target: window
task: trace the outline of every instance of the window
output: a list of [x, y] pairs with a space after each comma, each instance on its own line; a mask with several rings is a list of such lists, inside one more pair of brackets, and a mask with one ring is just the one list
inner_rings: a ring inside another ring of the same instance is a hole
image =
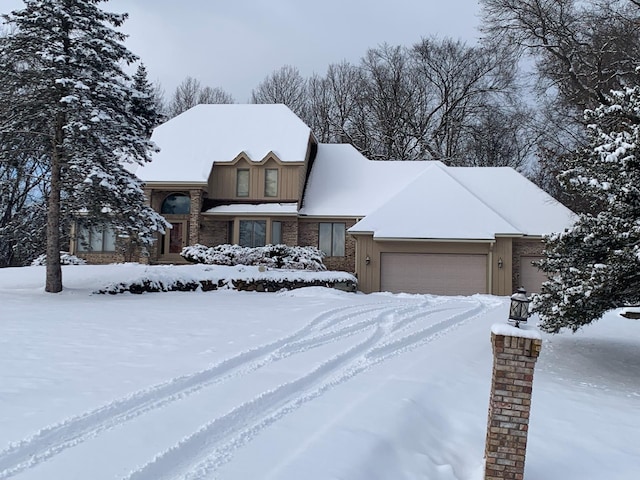
[[271, 243], [274, 245], [282, 244], [282, 222], [278, 221], [273, 221], [272, 223], [271, 234]]
[[161, 214], [190, 214], [190, 199], [188, 195], [182, 194], [172, 194], [167, 196], [163, 202], [161, 208]]
[[250, 173], [248, 169], [237, 169], [236, 190], [236, 195], [239, 197], [249, 197], [249, 177]]
[[344, 223], [319, 223], [319, 249], [324, 252], [328, 256], [345, 256], [345, 236], [346, 228]]
[[234, 220], [230, 220], [227, 224], [227, 228], [226, 243], [229, 244], [233, 244]]
[[116, 244], [116, 235], [114, 230], [109, 226], [87, 226], [78, 222], [77, 246], [76, 250], [79, 252], [114, 252]]
[[278, 169], [265, 169], [265, 184], [264, 197], [276, 197], [278, 194]]
[[246, 247], [255, 247], [264, 246], [266, 243], [266, 220], [240, 220], [239, 225], [239, 245]]

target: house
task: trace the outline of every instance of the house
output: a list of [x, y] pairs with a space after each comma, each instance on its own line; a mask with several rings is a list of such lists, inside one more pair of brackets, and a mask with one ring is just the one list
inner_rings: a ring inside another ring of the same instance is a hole
[[[158, 238], [147, 260], [151, 263], [183, 263], [179, 253], [184, 246], [199, 243], [212, 246], [229, 242], [253, 247], [266, 244], [313, 245], [324, 251], [327, 268], [355, 272], [363, 292], [381, 291], [446, 294], [490, 293], [509, 296], [519, 285], [535, 292], [544, 278], [531, 262], [541, 257], [543, 235], [567, 229], [575, 219], [573, 213], [511, 168], [448, 167], [438, 161], [370, 161], [349, 144], [318, 144], [309, 127], [284, 105], [198, 105], [155, 129], [152, 139], [161, 149], [152, 162], [136, 168], [135, 173], [144, 183], [149, 205], [163, 214], [174, 228]], [[78, 251], [78, 241], [72, 246], [78, 254], [93, 262], [121, 260], [112, 241], [101, 241], [90, 251]]]

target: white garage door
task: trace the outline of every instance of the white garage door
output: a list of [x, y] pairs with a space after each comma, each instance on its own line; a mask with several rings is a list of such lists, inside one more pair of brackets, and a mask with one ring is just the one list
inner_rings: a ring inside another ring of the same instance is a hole
[[539, 260], [543, 257], [535, 256], [521, 256], [520, 261], [520, 285], [514, 286], [517, 287], [523, 286], [528, 293], [540, 293], [541, 284], [548, 279], [545, 274], [531, 263]]
[[469, 295], [477, 293], [487, 293], [487, 256], [476, 254], [420, 254], [398, 253], [381, 253], [381, 290], [397, 293], [401, 292], [410, 293], [427, 293], [445, 295]]

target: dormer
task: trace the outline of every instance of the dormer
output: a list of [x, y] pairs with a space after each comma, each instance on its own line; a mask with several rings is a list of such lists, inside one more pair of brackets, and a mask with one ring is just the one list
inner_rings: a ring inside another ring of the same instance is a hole
[[298, 162], [283, 162], [275, 152], [271, 151], [258, 162], [252, 160], [245, 152], [240, 153], [231, 163], [214, 163], [208, 185], [209, 199], [218, 202], [245, 203], [267, 203], [272, 202], [285, 203], [298, 202], [300, 198], [301, 186], [306, 169], [307, 160], [306, 156]]

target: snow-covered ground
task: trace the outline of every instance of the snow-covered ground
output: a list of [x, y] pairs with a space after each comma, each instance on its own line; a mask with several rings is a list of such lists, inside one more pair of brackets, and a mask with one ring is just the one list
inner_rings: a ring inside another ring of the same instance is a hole
[[[65, 292], [54, 296], [43, 292], [44, 266], [0, 270], [0, 479], [113, 479], [140, 480], [183, 479], [395, 479], [477, 480], [481, 479], [491, 366], [490, 325], [505, 321], [508, 299], [488, 296], [448, 297], [345, 293], [316, 287], [280, 293], [217, 292], [91, 295], [99, 287], [137, 277], [148, 267], [136, 265], [114, 266], [72, 266], [64, 268]], [[640, 478], [640, 322], [611, 314], [577, 334], [546, 335], [535, 375], [526, 478], [548, 480], [584, 479], [633, 480]], [[189, 276], [189, 267], [174, 267], [176, 275]]]

